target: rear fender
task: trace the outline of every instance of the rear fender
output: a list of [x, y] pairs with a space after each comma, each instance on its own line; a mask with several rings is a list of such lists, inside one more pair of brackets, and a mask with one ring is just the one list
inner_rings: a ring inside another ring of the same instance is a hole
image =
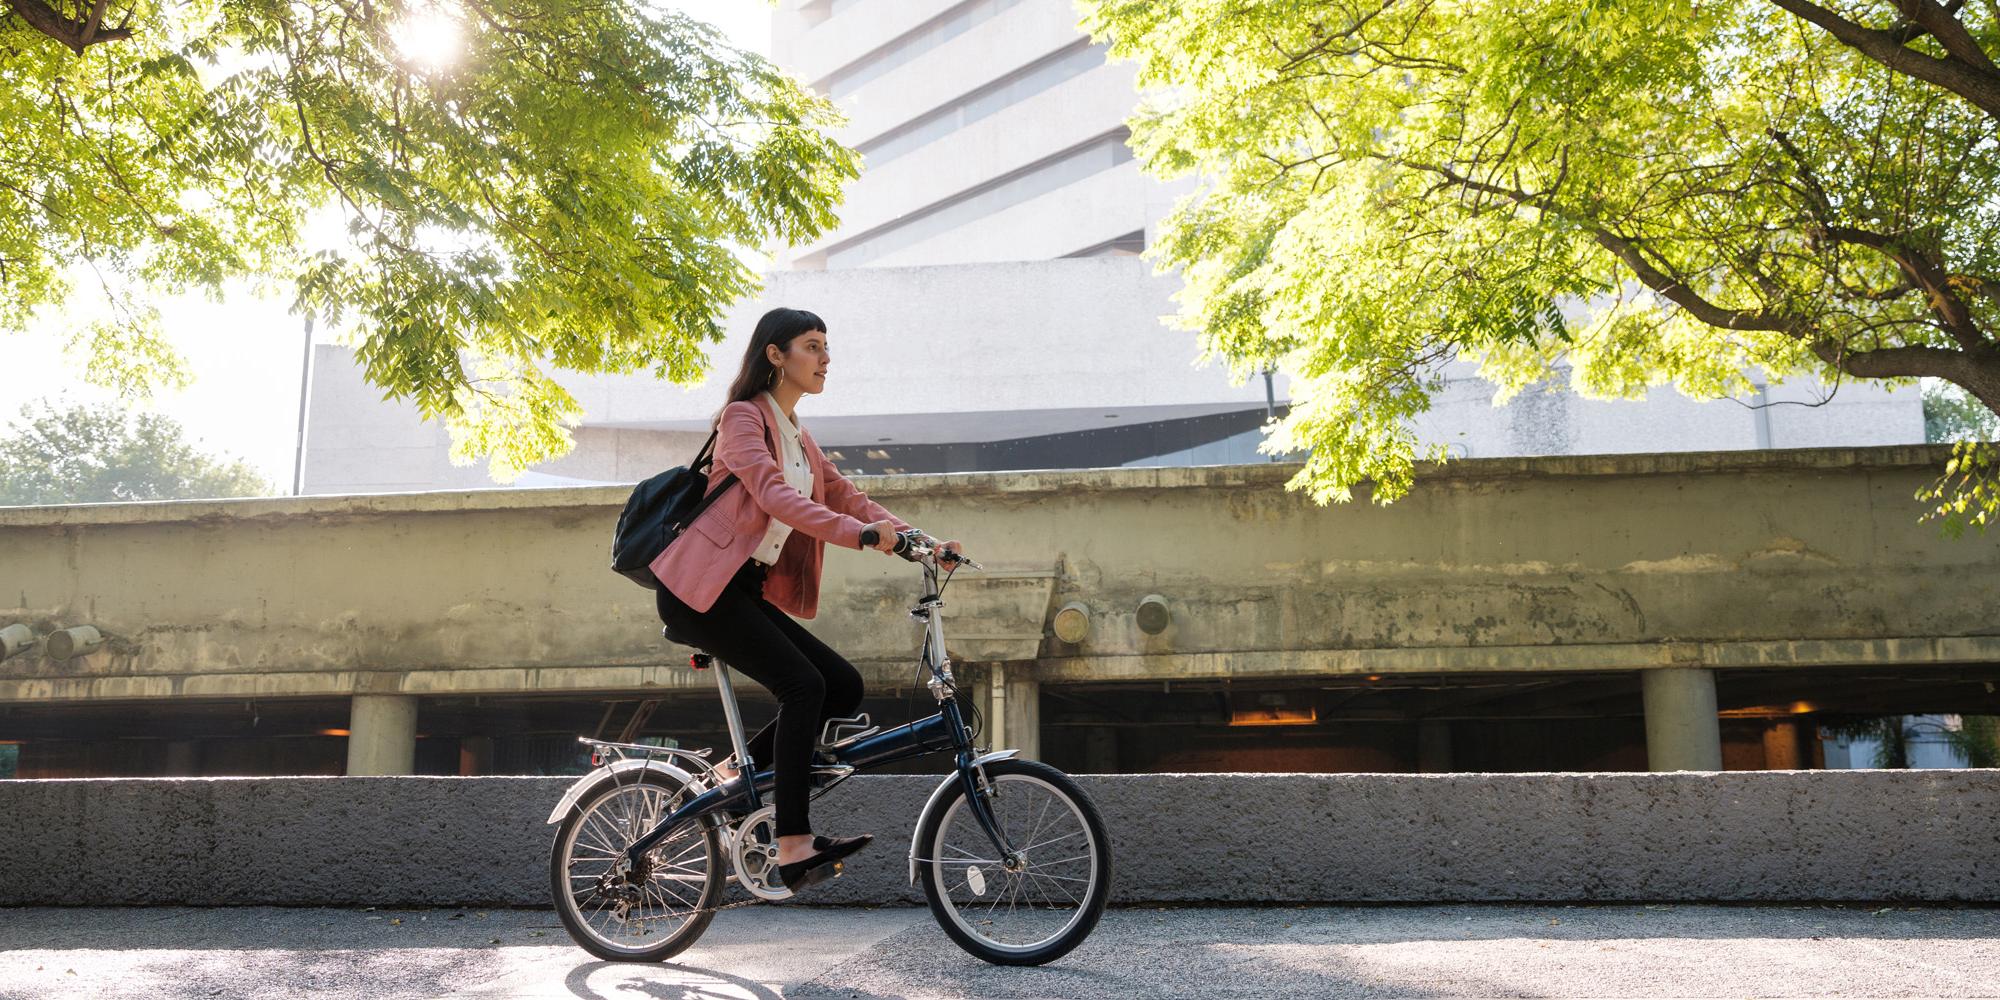
[[653, 771], [687, 784], [693, 782], [693, 775], [688, 772], [662, 760], [641, 758], [626, 758], [596, 769], [571, 786], [548, 816], [546, 824], [556, 824], [586, 795], [611, 782], [628, 780], [627, 772], [643, 769]]

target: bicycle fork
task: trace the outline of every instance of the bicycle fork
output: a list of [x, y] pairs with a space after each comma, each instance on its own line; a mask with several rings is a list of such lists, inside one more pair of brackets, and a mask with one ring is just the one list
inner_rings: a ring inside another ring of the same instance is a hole
[[1020, 863], [1020, 858], [1007, 839], [993, 815], [988, 799], [988, 794], [992, 787], [985, 777], [983, 765], [973, 765], [970, 751], [960, 753], [958, 764], [959, 775], [968, 806], [980, 828], [985, 833], [996, 850], [996, 854], [1010, 869]]
[[973, 817], [996, 851], [996, 857], [1013, 864], [1017, 857], [992, 812], [987, 798], [992, 785], [986, 778], [984, 767], [986, 762], [997, 757], [1012, 756], [1012, 752], [978, 755], [971, 742], [970, 735], [955, 697], [940, 697], [940, 714], [954, 735], [957, 744], [956, 771], [961, 788]]

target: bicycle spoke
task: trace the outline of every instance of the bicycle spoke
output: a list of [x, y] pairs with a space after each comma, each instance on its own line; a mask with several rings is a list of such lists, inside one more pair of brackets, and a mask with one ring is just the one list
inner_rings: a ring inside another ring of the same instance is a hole
[[1048, 797], [1044, 802], [1041, 810], [1026, 839], [1033, 841], [1035, 837], [1039, 836], [1043, 827], [1043, 822], [1049, 809], [1056, 800], [1052, 797]]
[[1085, 860], [1089, 860], [1091, 856], [1086, 854], [1050, 861], [1037, 862], [1034, 867], [1054, 866], [1053, 865]]
[[1074, 837], [1087, 836], [1088, 830], [1079, 829], [1075, 831], [1018, 849], [1023, 852], [1031, 850]]
[[1039, 877], [1063, 881], [1086, 883], [1090, 881], [1089, 879], [1054, 875], [1039, 872], [1035, 874]]
[[[1081, 905], [1081, 900], [1074, 896], [1069, 894], [1068, 890], [1058, 884], [1053, 887], [1058, 891], [1062, 892], [1069, 902], [1076, 905]], [[1030, 873], [1030, 877], [1055, 880], [1057, 877], [1047, 875], [1043, 873], [1036, 872]]]
[[945, 845], [945, 850], [955, 851], [963, 855], [965, 860], [988, 864], [999, 864], [998, 860], [981, 858], [971, 852], [953, 845]]

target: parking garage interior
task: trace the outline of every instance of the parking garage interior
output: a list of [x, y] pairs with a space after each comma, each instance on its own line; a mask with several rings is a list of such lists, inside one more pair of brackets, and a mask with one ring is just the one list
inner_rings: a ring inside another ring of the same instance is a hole
[[[1037, 705], [1042, 758], [1075, 773], [1252, 772], [1639, 771], [1648, 769], [1640, 679], [1637, 672], [1556, 674], [1343, 675], [1280, 681], [1158, 681], [1042, 685]], [[330, 699], [178, 700], [0, 705], [0, 776], [33, 777], [336, 775], [344, 773], [349, 700]], [[424, 697], [419, 703], [416, 771], [423, 774], [576, 774], [589, 766], [577, 736], [727, 747], [718, 703], [710, 692], [633, 692], [598, 696]], [[1726, 770], [1825, 768], [1825, 736], [1843, 725], [1876, 717], [1929, 715], [2000, 716], [2000, 665], [1966, 664], [1952, 667], [1718, 670], [1716, 688]], [[874, 691], [863, 707], [877, 723], [892, 724], [931, 713], [935, 705], [922, 687]], [[775, 703], [753, 683], [738, 684], [748, 724], [758, 726], [775, 712]], [[935, 770], [941, 762], [916, 760], [901, 766], [909, 772]]]

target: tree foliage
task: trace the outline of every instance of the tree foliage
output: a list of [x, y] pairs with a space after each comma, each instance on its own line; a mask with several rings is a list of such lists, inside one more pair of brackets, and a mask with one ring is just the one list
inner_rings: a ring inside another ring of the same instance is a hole
[[2000, 69], [2000, 4], [1954, 0], [1713, 0], [1180, 0], [1082, 0], [1087, 25], [1118, 57], [1137, 61], [1146, 98], [1133, 122], [1134, 147], [1153, 174], [1200, 177], [1201, 188], [1165, 222], [1155, 259], [1185, 273], [1180, 318], [1241, 376], [1275, 361], [1293, 377], [1293, 409], [1266, 448], [1312, 452], [1292, 486], [1343, 501], [1363, 479], [1385, 503], [1407, 490], [1416, 457], [1444, 457], [1419, 446], [1407, 418], [1427, 408], [1443, 360], [1471, 357], [1506, 396], [1555, 375], [1591, 398], [1633, 398], [1662, 383], [1701, 399], [1749, 391], [1751, 371], [1824, 378], [1945, 379], [2000, 411]]
[[1867, 742], [1873, 744], [1869, 766], [1880, 769], [1906, 769], [1910, 767], [1911, 748], [1919, 733], [1910, 724], [1909, 718], [1904, 716], [1884, 716], [1880, 717], [1851, 718], [1831, 721], [1821, 726], [1822, 733], [1851, 742]]
[[1923, 388], [1923, 394], [1926, 440], [1933, 443], [1978, 441], [1985, 442], [2000, 440], [2000, 416], [1956, 387], [1938, 383], [1927, 383]]
[[[721, 309], [753, 289], [756, 276], [737, 249], [813, 237], [832, 225], [840, 184], [856, 175], [856, 158], [827, 135], [836, 113], [759, 56], [729, 48], [710, 25], [633, 0], [0, 0], [0, 332], [25, 327], [37, 309], [104, 315], [81, 333], [97, 379], [132, 393], [178, 371], [149, 300], [160, 292], [219, 288], [236, 276], [289, 285], [297, 308], [347, 332], [371, 383], [451, 425], [460, 458], [491, 453], [498, 474], [565, 450], [578, 407], [552, 372], [649, 372], [685, 384], [702, 376], [702, 344], [719, 340]], [[346, 222], [344, 236], [315, 242], [308, 225], [324, 208]]]
[[2000, 719], [1993, 716], [1963, 716], [1957, 728], [1944, 730], [1945, 740], [1966, 767], [1981, 768], [2000, 768]]
[[134, 416], [113, 405], [72, 405], [60, 409], [45, 402], [25, 407], [0, 442], [0, 505], [30, 505], [261, 496], [273, 494], [272, 485], [246, 463], [211, 458], [186, 441], [182, 427], [171, 418], [151, 413]]

